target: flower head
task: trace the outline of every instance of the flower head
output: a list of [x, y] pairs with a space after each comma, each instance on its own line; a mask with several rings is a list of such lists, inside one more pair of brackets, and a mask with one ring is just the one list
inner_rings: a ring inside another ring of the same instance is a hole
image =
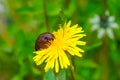
[[94, 30], [98, 30], [98, 38], [102, 38], [105, 34], [110, 38], [113, 39], [114, 37], [112, 29], [117, 29], [118, 27], [118, 25], [115, 21], [115, 20], [114, 16], [109, 16], [109, 12], [107, 10], [103, 15], [99, 16], [97, 14], [94, 18], [90, 19], [90, 23], [92, 23], [93, 24], [91, 29], [94, 31]]
[[63, 68], [67, 68], [70, 64], [70, 62], [66, 53], [67, 52], [69, 54], [74, 56], [75, 55], [79, 57], [82, 57], [82, 54], [79, 52], [83, 52], [85, 51], [81, 49], [77, 46], [80, 45], [84, 45], [87, 43], [83, 41], [80, 41], [81, 38], [85, 36], [86, 35], [81, 33], [84, 32], [81, 27], [78, 27], [78, 24], [74, 25], [70, 27], [71, 23], [71, 21], [67, 22], [69, 23], [65, 23], [63, 27], [60, 24], [60, 29], [58, 31], [54, 32], [53, 31], [54, 39], [54, 40], [49, 41], [50, 43], [49, 47], [45, 49], [41, 49], [37, 51], [33, 52], [36, 53], [36, 56], [33, 58], [37, 65], [39, 65], [43, 63], [44, 62], [46, 63], [45, 67], [45, 71], [46, 73], [49, 69], [53, 69], [54, 68], [56, 73], [58, 73], [60, 68], [63, 69]]

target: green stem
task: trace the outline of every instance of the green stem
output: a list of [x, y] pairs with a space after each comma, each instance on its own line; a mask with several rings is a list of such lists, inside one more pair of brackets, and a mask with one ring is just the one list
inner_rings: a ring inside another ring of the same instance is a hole
[[43, 0], [43, 4], [44, 14], [46, 27], [47, 31], [49, 32], [50, 29], [48, 21], [48, 18], [46, 6], [46, 0]]
[[102, 80], [108, 80], [108, 60], [109, 62], [108, 54], [108, 50], [109, 52], [108, 48], [109, 50], [108, 41], [108, 37], [105, 36], [102, 41], [102, 44], [100, 49], [97, 55], [95, 56], [94, 61], [101, 64], [99, 65], [102, 65], [102, 71], [103, 69], [102, 74], [103, 72], [101, 79]]
[[75, 72], [73, 64], [74, 66], [74, 58], [75, 57], [71, 58], [71, 62], [70, 69], [71, 76], [71, 80], [76, 80], [75, 77]]
[[103, 68], [103, 73], [102, 80], [108, 80], [108, 50], [109, 52], [108, 47], [109, 47], [107, 43], [108, 41], [107, 37], [104, 37], [103, 39], [103, 43], [101, 47], [101, 50], [99, 56], [100, 63], [102, 64]]
[[75, 80], [75, 74], [74, 67], [71, 63], [70, 69], [71, 75], [71, 80]]
[[103, 2], [103, 6], [107, 11], [108, 7], [108, 0], [103, 0], [102, 4]]

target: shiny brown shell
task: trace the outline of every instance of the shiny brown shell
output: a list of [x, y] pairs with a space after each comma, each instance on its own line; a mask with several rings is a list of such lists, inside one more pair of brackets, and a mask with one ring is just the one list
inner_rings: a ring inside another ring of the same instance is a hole
[[41, 49], [47, 49], [51, 44], [51, 42], [49, 42], [54, 40], [54, 35], [48, 32], [40, 34], [36, 41], [35, 46], [35, 50], [37, 51]]

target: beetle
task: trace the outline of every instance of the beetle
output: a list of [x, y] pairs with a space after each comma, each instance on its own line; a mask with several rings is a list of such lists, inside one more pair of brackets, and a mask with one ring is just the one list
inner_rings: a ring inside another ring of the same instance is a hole
[[37, 51], [41, 49], [47, 49], [51, 44], [50, 40], [51, 41], [53, 41], [55, 37], [54, 36], [54, 35], [48, 32], [47, 32], [40, 34], [37, 39], [35, 43], [35, 50]]

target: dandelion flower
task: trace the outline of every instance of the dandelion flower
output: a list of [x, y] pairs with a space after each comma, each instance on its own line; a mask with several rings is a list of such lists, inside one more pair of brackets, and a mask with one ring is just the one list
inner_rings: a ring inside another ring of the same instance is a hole
[[57, 74], [59, 71], [59, 69], [63, 69], [68, 67], [70, 64], [70, 62], [68, 58], [67, 54], [69, 54], [73, 56], [83, 57], [82, 56], [81, 52], [83, 52], [85, 51], [81, 49], [77, 46], [81, 45], [85, 45], [87, 43], [83, 41], [81, 41], [79, 40], [85, 36], [87, 35], [83, 34], [84, 31], [83, 31], [81, 27], [78, 27], [78, 24], [71, 26], [69, 25], [71, 25], [71, 21], [67, 22], [69, 23], [65, 23], [63, 27], [61, 25], [59, 26], [60, 28], [58, 31], [54, 32], [53, 31], [54, 39], [55, 40], [51, 40], [50, 38], [49, 43], [47, 46], [47, 48], [43, 49], [38, 49], [40, 50], [33, 52], [37, 55], [33, 58], [34, 60], [37, 65], [41, 65], [43, 62], [46, 63], [45, 68], [45, 72], [46, 72], [50, 69], [54, 69]]

